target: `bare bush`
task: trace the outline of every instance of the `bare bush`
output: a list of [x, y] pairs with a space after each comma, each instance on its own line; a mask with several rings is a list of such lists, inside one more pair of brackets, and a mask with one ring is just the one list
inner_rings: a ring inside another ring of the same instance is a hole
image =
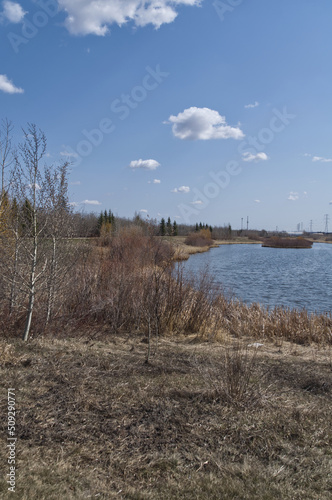
[[208, 229], [201, 229], [200, 231], [196, 232], [190, 233], [185, 240], [185, 244], [187, 245], [199, 247], [208, 246], [212, 246], [213, 242], [211, 235], [211, 231]]
[[230, 347], [224, 348], [218, 360], [212, 360], [208, 359], [203, 363], [197, 365], [198, 370], [206, 385], [207, 389], [207, 393], [209, 397], [235, 407], [247, 409], [249, 407], [254, 407], [262, 403], [263, 399], [263, 393], [260, 382], [262, 378], [258, 375], [257, 368], [257, 351], [249, 351], [248, 348], [237, 343]]

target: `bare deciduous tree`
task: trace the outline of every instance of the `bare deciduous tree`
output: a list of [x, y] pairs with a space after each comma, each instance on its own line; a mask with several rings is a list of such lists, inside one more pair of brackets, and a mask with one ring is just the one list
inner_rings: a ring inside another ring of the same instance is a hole
[[27, 130], [23, 129], [24, 139], [24, 143], [19, 145], [19, 150], [15, 157], [18, 186], [20, 192], [25, 194], [26, 204], [28, 208], [28, 214], [30, 224], [26, 225], [25, 229], [29, 251], [28, 255], [30, 267], [27, 283], [28, 291], [28, 307], [26, 321], [23, 336], [23, 340], [28, 340], [34, 307], [36, 292], [36, 286], [42, 275], [48, 262], [45, 259], [43, 267], [37, 274], [38, 253], [40, 240], [43, 233], [45, 222], [41, 225], [39, 224], [44, 200], [44, 193], [41, 187], [44, 183], [42, 171], [40, 163], [46, 152], [46, 138], [44, 133], [40, 130], [38, 130], [35, 124], [28, 124]]

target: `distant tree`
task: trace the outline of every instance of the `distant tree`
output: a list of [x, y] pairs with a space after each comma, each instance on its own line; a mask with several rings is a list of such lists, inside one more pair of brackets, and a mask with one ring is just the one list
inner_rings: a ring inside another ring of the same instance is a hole
[[161, 236], [165, 236], [166, 234], [166, 225], [165, 220], [166, 219], [162, 218], [159, 226], [159, 232]]
[[177, 236], [178, 234], [178, 228], [177, 223], [174, 219], [173, 226], [173, 236]]
[[199, 230], [199, 226], [197, 222], [195, 225], [195, 231], [198, 232]]
[[170, 217], [168, 217], [166, 225], [166, 231], [168, 236], [171, 236], [172, 234], [172, 225]]

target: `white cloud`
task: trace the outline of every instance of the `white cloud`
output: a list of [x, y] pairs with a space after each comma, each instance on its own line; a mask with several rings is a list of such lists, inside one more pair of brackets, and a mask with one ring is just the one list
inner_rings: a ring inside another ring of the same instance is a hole
[[136, 26], [142, 27], [151, 24], [157, 29], [163, 24], [173, 22], [177, 15], [176, 7], [182, 5], [195, 6], [200, 4], [200, 0], [92, 0], [59, 0], [59, 7], [67, 13], [65, 24], [68, 30], [71, 34], [80, 35], [94, 34], [100, 36], [104, 36], [109, 30], [109, 26], [116, 24], [120, 26], [132, 21]]
[[248, 104], [244, 106], [246, 109], [250, 109], [255, 108], [259, 106], [259, 102], [258, 101], [254, 101], [256, 102], [252, 104]]
[[129, 168], [136, 169], [138, 168], [148, 170], [154, 170], [161, 165], [155, 160], [151, 159], [145, 160], [140, 159], [138, 160], [130, 161]]
[[64, 149], [64, 150], [60, 152], [61, 157], [62, 156], [71, 157], [77, 158], [79, 156], [76, 152], [72, 151], [68, 151]]
[[190, 187], [186, 186], [182, 186], [178, 188], [174, 188], [174, 189], [170, 191], [172, 192], [177, 193], [189, 193], [190, 191]]
[[267, 153], [262, 152], [255, 154], [253, 154], [249, 152], [245, 152], [242, 156], [242, 160], [247, 162], [258, 161], [265, 161], [269, 159], [269, 157], [265, 154]]
[[328, 158], [321, 157], [317, 156], [314, 156], [312, 159], [313, 162], [322, 162], [326, 163], [328, 162], [332, 162], [332, 159]]
[[172, 129], [174, 136], [181, 139], [192, 140], [228, 139], [230, 138], [237, 139], [241, 139], [245, 136], [240, 128], [227, 125], [225, 117], [220, 115], [218, 111], [212, 110], [208, 108], [203, 108], [191, 107], [176, 115], [178, 116], [171, 115], [169, 118], [169, 122], [173, 124]]
[[148, 210], [144, 209], [141, 209], [140, 212], [143, 213], [148, 213]]
[[158, 179], [154, 179], [153, 182], [153, 184], [160, 184], [161, 182], [162, 181]]
[[297, 201], [299, 198], [299, 194], [300, 193], [296, 192], [291, 191], [288, 197], [288, 200], [295, 201]]
[[255, 203], [259, 203], [262, 202], [258, 199], [254, 200]]
[[85, 200], [81, 202], [81, 204], [92, 205], [101, 205], [101, 202], [100, 202], [96, 200]]
[[10, 81], [6, 75], [4, 75], [0, 74], [0, 90], [4, 92], [12, 94], [17, 93], [22, 93], [25, 91], [21, 88], [17, 87], [13, 84], [11, 80]]
[[73, 207], [75, 207], [79, 206], [79, 203], [75, 202], [70, 202], [69, 205]]
[[23, 19], [26, 13], [23, 9], [20, 4], [7, 0], [3, 2], [3, 11], [0, 16], [8, 20], [9, 22], [14, 23], [20, 23]]
[[193, 205], [203, 205], [204, 204], [201, 200], [197, 200], [190, 203]]

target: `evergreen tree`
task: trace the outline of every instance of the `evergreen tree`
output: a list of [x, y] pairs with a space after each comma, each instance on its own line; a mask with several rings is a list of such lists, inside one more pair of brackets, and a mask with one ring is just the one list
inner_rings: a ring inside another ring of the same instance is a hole
[[176, 222], [174, 219], [173, 226], [173, 236], [177, 236], [178, 234], [178, 227]]
[[172, 235], [172, 225], [170, 217], [169, 216], [167, 222], [166, 226], [167, 230], [167, 235], [170, 236]]
[[159, 232], [161, 236], [165, 236], [166, 234], [166, 225], [165, 220], [166, 219], [162, 218], [160, 223], [160, 227]]
[[199, 226], [197, 222], [195, 226], [195, 231], [198, 232], [199, 230]]

